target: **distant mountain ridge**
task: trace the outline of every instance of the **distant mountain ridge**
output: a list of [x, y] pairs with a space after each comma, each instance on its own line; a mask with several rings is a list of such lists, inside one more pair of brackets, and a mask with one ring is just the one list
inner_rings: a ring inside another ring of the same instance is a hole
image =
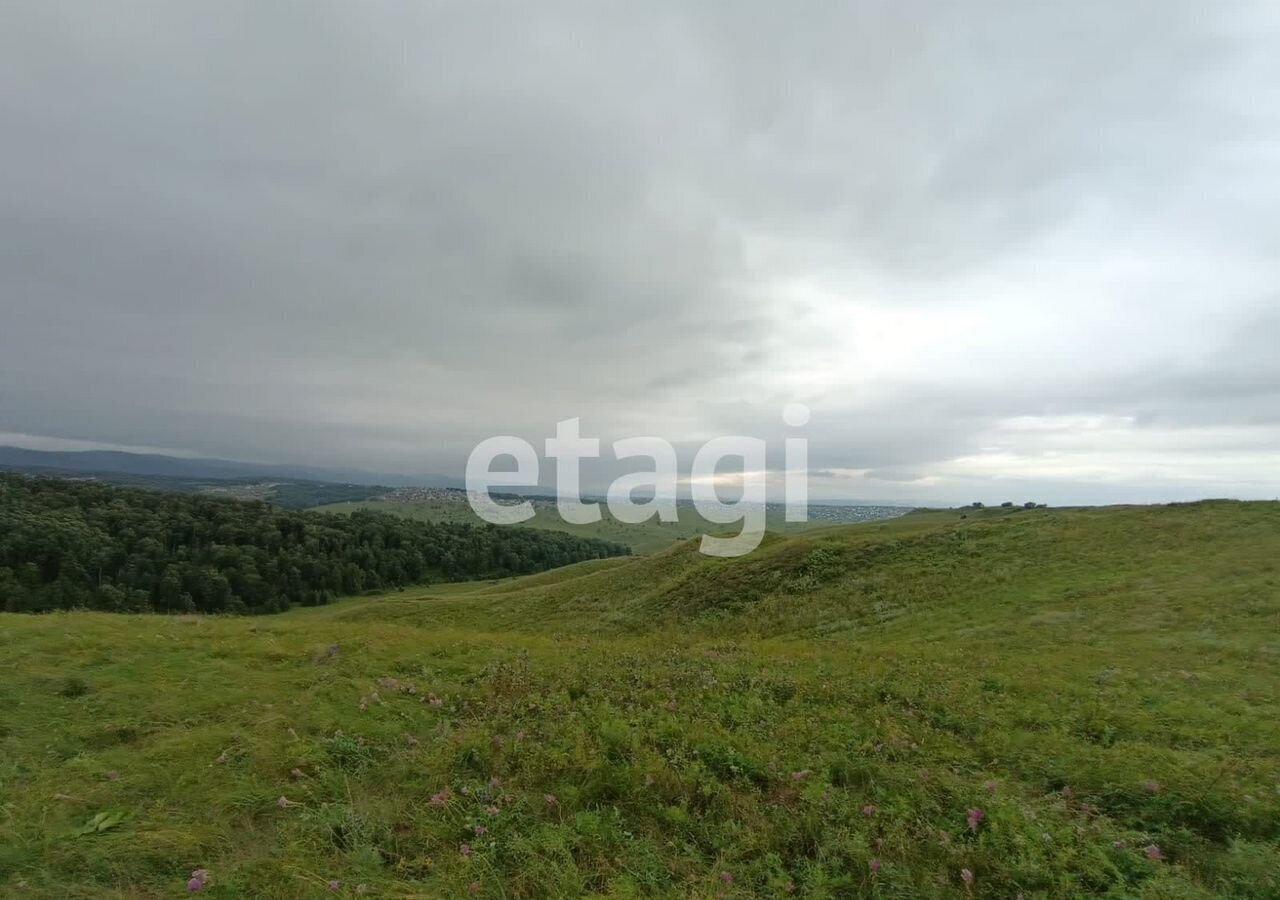
[[0, 446], [0, 470], [87, 475], [108, 473], [125, 475], [191, 479], [231, 480], [260, 479], [300, 480], [365, 485], [463, 487], [463, 480], [437, 475], [411, 476], [369, 472], [364, 470], [283, 464], [266, 464], [211, 458], [189, 458], [106, 450], [72, 451], [52, 451]]

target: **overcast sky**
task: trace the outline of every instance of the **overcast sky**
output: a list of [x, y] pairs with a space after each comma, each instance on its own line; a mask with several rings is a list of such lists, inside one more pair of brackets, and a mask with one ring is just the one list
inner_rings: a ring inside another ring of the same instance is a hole
[[740, 433], [781, 441], [785, 403], [809, 404], [813, 495], [937, 502], [1041, 499], [1059, 503], [1280, 494], [1280, 4], [1194, 0], [1040, 2], [660, 3], [215, 2], [6, 0], [0, 7], [0, 426], [7, 443], [140, 446], [235, 458], [456, 474], [479, 438], [510, 432], [542, 442], [558, 419], [580, 415], [584, 432], [605, 438], [658, 434], [687, 449], [714, 435]]

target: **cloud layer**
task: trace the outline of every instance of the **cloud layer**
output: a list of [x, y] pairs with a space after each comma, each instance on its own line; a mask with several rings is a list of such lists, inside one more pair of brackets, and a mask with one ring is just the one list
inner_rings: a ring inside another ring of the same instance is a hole
[[483, 4], [272, 2], [61, 4], [19, 1], [0, 11], [0, 431], [268, 460], [456, 473], [475, 441], [498, 432], [540, 439], [570, 415], [603, 439], [658, 433], [687, 449], [715, 433], [740, 432], [781, 440], [784, 403], [808, 403], [815, 495], [942, 501], [1032, 496], [1057, 502], [1280, 495], [1280, 12], [1271, 3], [955, 4]]

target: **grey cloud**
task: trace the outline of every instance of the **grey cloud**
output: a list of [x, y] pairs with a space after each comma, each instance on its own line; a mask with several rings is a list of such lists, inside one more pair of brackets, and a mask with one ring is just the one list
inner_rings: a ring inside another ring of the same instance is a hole
[[[442, 6], [388, 2], [30, 3], [0, 10], [0, 430], [251, 457], [420, 471], [458, 466], [475, 439], [501, 431], [544, 437], [557, 419], [579, 414], [605, 437], [677, 427], [686, 459], [692, 436], [725, 430], [782, 439], [777, 409], [793, 394], [826, 401], [810, 432], [815, 466], [915, 472], [981, 450], [985, 433], [1008, 416], [1077, 412], [1132, 415], [1141, 423], [1268, 425], [1275, 422], [1274, 322], [1256, 324], [1274, 297], [1246, 297], [1234, 305], [1242, 342], [1192, 360], [1139, 355], [1128, 366], [1095, 366], [1093, 341], [1069, 348], [1082, 364], [962, 379], [928, 368], [873, 377], [870, 388], [784, 378], [797, 362], [835, 352], [837, 333], [798, 346], [783, 326], [813, 318], [822, 302], [777, 295], [776, 283], [807, 279], [846, 304], [863, 302], [867, 281], [902, 305], [954, 304], [962, 279], [1005, 271], [1088, 213], [1113, 224], [1088, 250], [1123, 255], [1126, 239], [1158, 224], [1210, 255], [1228, 245], [1221, 267], [1256, 266], [1260, 282], [1276, 270], [1265, 236], [1280, 198], [1241, 186], [1274, 183], [1275, 108], [1266, 5], [1132, 2], [1113, 4], [942, 3]], [[1162, 297], [1117, 280], [1116, 295], [1149, 305], [1159, 330]], [[1050, 257], [1043, 278], [1093, 264], [1076, 249]], [[1030, 286], [1023, 301], [1027, 315], [1046, 305]]]

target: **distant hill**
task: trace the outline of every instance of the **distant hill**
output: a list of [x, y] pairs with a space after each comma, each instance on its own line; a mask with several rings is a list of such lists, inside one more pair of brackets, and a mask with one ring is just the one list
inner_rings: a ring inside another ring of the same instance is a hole
[[[655, 518], [636, 524], [624, 523], [616, 519], [607, 507], [602, 507], [599, 521], [586, 524], [571, 524], [563, 520], [552, 497], [532, 497], [535, 515], [523, 525], [627, 544], [637, 554], [648, 554], [667, 549], [677, 542], [708, 533], [717, 534], [736, 529], [705, 520], [690, 500], [679, 500], [677, 522], [661, 522]], [[402, 489], [377, 498], [338, 498], [326, 505], [317, 504], [319, 511], [346, 514], [362, 510], [381, 512], [427, 522], [469, 522], [477, 525], [482, 521], [467, 502], [465, 492], [446, 489]], [[855, 522], [891, 518], [910, 511], [906, 507], [850, 505], [812, 505], [809, 510], [809, 520], [802, 522], [787, 522], [783, 504], [766, 504], [766, 528], [772, 532], [799, 532]], [[510, 498], [518, 495], [499, 495]]]
[[3, 446], [0, 450], [0, 470], [68, 474], [109, 474], [188, 479], [248, 480], [279, 479], [369, 485], [462, 487], [462, 480], [436, 475], [412, 476], [370, 472], [365, 470], [284, 464], [265, 464], [210, 458], [188, 458], [117, 451], [49, 451]]

